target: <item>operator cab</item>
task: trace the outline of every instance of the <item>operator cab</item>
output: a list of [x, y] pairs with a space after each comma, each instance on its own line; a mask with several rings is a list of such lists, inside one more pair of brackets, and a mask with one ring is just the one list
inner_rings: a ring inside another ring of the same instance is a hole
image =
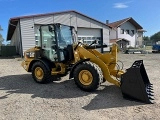
[[44, 25], [40, 26], [40, 35], [41, 43], [40, 45], [42, 49], [42, 53], [43, 57], [44, 57], [50, 60], [50, 61], [57, 62], [64, 62], [73, 59], [73, 50], [72, 46], [73, 42], [73, 38], [72, 33], [73, 27], [60, 24], [51, 24], [47, 25]]

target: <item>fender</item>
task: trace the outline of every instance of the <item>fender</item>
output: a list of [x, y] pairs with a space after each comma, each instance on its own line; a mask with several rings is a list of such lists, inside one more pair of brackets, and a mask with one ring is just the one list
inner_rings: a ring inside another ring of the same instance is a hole
[[86, 61], [89, 61], [91, 59], [89, 58], [85, 59], [83, 59], [79, 61], [72, 67], [70, 72], [69, 79], [73, 78], [73, 73], [75, 68], [80, 64]]
[[28, 72], [31, 72], [31, 69], [34, 63], [38, 61], [42, 62], [44, 64], [48, 71], [51, 71], [52, 66], [53, 68], [53, 62], [52, 64], [49, 60], [43, 59], [34, 59], [36, 60], [32, 60], [29, 66], [29, 68]]

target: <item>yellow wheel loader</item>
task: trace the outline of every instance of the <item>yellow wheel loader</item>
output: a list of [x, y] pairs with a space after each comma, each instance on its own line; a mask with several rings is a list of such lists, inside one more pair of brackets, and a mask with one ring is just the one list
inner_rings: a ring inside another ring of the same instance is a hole
[[39, 83], [47, 83], [53, 81], [53, 77], [57, 76], [59, 77], [67, 75], [69, 72], [69, 79], [73, 78], [77, 86], [81, 89], [85, 91], [93, 91], [97, 89], [101, 84], [103, 82], [107, 81], [121, 88], [122, 95], [127, 98], [133, 98], [141, 101], [147, 103], [153, 103], [153, 98], [152, 85], [149, 80], [145, 69], [142, 60], [135, 61], [131, 67], [125, 71], [116, 68], [117, 66], [117, 45], [115, 44], [111, 47], [111, 51], [108, 53], [101, 53], [96, 50], [96, 48], [108, 47], [106, 45], [97, 45], [95, 40], [89, 45], [85, 44], [81, 42], [76, 42], [75, 37], [75, 33], [74, 27], [70, 26], [63, 25], [58, 23], [54, 24], [40, 25], [40, 42], [39, 46], [37, 46], [28, 50], [24, 53], [24, 60], [22, 63], [23, 68], [28, 72], [31, 72], [34, 80]]

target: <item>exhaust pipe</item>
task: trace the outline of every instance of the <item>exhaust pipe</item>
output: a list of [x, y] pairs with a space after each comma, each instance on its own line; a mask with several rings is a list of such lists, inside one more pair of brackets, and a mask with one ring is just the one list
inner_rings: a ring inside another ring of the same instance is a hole
[[151, 103], [155, 102], [152, 100], [154, 100], [153, 95], [154, 97], [153, 92], [153, 84], [151, 84], [148, 78], [148, 76], [145, 69], [143, 62], [143, 60], [137, 60], [139, 61], [135, 61], [129, 69], [127, 69], [126, 73], [124, 73], [121, 77], [121, 87], [120, 85], [122, 93], [122, 94], [124, 98], [134, 99], [145, 103]]

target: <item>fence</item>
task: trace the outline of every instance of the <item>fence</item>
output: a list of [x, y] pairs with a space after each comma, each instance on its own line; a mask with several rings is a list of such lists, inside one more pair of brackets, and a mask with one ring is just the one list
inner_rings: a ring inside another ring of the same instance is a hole
[[4, 57], [15, 56], [16, 54], [16, 47], [14, 46], [0, 46], [0, 56]]

